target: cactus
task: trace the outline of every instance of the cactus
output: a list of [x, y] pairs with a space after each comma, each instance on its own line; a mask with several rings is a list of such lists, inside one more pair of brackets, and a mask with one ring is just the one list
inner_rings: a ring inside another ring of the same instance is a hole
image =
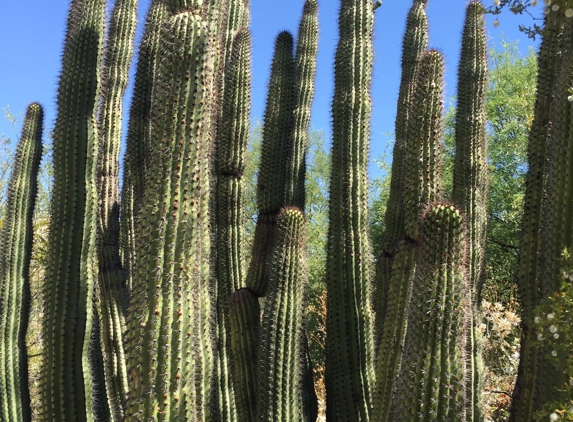
[[[539, 392], [540, 383], [551, 382], [550, 374], [540, 372], [540, 361], [543, 357], [543, 352], [534, 345], [533, 311], [551, 288], [550, 284], [558, 279], [548, 280], [548, 285], [540, 286], [544, 262], [555, 258], [547, 255], [540, 233], [543, 229], [546, 203], [544, 197], [547, 188], [548, 160], [548, 141], [555, 106], [554, 95], [567, 96], [566, 92], [555, 93], [554, 88], [566, 54], [556, 54], [561, 50], [560, 39], [563, 35], [563, 26], [566, 19], [562, 13], [551, 13], [546, 16], [542, 42], [539, 53], [539, 70], [537, 80], [537, 96], [534, 113], [534, 118], [529, 136], [528, 151], [528, 172], [526, 178], [522, 230], [516, 278], [519, 297], [522, 308], [522, 327], [523, 331], [518, 374], [512, 398], [510, 421], [532, 420], [535, 411], [541, 407]], [[554, 393], [550, 386], [545, 385], [547, 395]]]
[[342, 0], [340, 11], [339, 26], [340, 37], [335, 58], [335, 90], [332, 105], [333, 130], [332, 169], [330, 188], [329, 225], [326, 268], [327, 306], [332, 311], [327, 314], [326, 365], [325, 379], [327, 399], [327, 419], [340, 420], [365, 421], [369, 419], [372, 403], [371, 392], [374, 382], [373, 351], [373, 316], [371, 310], [371, 253], [367, 230], [368, 219], [367, 202], [367, 171], [371, 110], [370, 89], [373, 54], [372, 50], [373, 4], [367, 0]]
[[104, 53], [102, 95], [98, 119], [100, 151], [98, 167], [98, 184], [100, 205], [98, 219], [98, 251], [99, 273], [98, 278], [100, 306], [101, 340], [104, 363], [107, 397], [113, 420], [118, 421], [123, 420], [123, 411], [127, 394], [127, 374], [123, 344], [123, 337], [128, 301], [128, 294], [126, 282], [126, 273], [121, 264], [119, 248], [119, 156], [121, 143], [122, 99], [127, 83], [129, 66], [132, 57], [137, 13], [137, 0], [116, 0], [112, 14]]
[[468, 305], [469, 290], [465, 276], [464, 255], [466, 245], [462, 218], [458, 209], [446, 203], [438, 203], [429, 206], [422, 217], [422, 233], [420, 254], [412, 289], [412, 297], [408, 309], [408, 328], [400, 373], [397, 382], [396, 393], [392, 409], [392, 420], [409, 421], [443, 421], [447, 420], [464, 421], [464, 372], [463, 327]]
[[251, 261], [247, 276], [247, 286], [260, 297], [266, 295], [268, 279], [268, 264], [273, 244], [276, 217], [281, 208], [285, 203], [285, 159], [288, 155], [293, 111], [293, 78], [294, 74], [293, 49], [293, 39], [291, 34], [285, 31], [277, 36], [269, 86], [263, 133], [261, 164], [259, 172], [257, 188], [258, 215]]
[[479, 326], [481, 322], [481, 294], [485, 278], [485, 254], [487, 231], [487, 200], [488, 178], [485, 92], [487, 85], [487, 55], [485, 29], [484, 6], [478, 1], [472, 1], [467, 8], [462, 40], [461, 56], [458, 71], [458, 88], [455, 133], [456, 152], [454, 161], [452, 201], [459, 207], [465, 217], [468, 248], [468, 274], [471, 287], [471, 303], [474, 311], [467, 313], [469, 320], [466, 325], [466, 347], [467, 421], [483, 421], [482, 382], [480, 376], [483, 364], [481, 356], [481, 344]]
[[217, 143], [216, 156], [216, 193], [214, 223], [215, 241], [214, 254], [214, 261], [217, 295], [217, 327], [218, 357], [217, 361], [218, 387], [217, 407], [221, 420], [234, 420], [238, 418], [235, 402], [234, 384], [229, 353], [230, 334], [228, 305], [231, 293], [244, 286], [246, 269], [244, 237], [245, 217], [245, 201], [243, 176], [247, 141], [249, 135], [250, 101], [250, 33], [244, 29], [237, 33], [233, 42], [233, 48], [225, 72], [225, 93], [223, 100]]
[[29, 269], [32, 251], [32, 236], [33, 230], [32, 221], [37, 191], [37, 177], [42, 154], [43, 108], [37, 102], [28, 105], [21, 137], [16, 152], [12, 173], [10, 178], [6, 212], [2, 229], [0, 233], [0, 392], [0, 420], [7, 422], [26, 421], [31, 420], [30, 395], [28, 385], [28, 373], [27, 352], [25, 339], [30, 309], [30, 300]]
[[248, 289], [244, 288], [232, 293], [229, 303], [229, 317], [231, 328], [231, 344], [235, 387], [238, 418], [237, 422], [256, 421], [257, 383], [258, 352], [260, 343], [260, 308], [257, 296]]
[[70, 7], [57, 102], [58, 111], [54, 131], [53, 145], [54, 183], [52, 197], [50, 228], [50, 251], [43, 295], [44, 307], [43, 336], [45, 357], [41, 370], [41, 407], [38, 417], [43, 420], [74, 421], [78, 422], [105, 418], [105, 400], [94, 399], [99, 385], [103, 385], [103, 374], [90, 372], [90, 342], [92, 327], [96, 232], [97, 188], [95, 184], [98, 149], [96, 118], [100, 86], [101, 55], [104, 35], [105, 0], [73, 0]]
[[442, 134], [441, 118], [443, 111], [442, 99], [443, 95], [443, 57], [438, 51], [430, 50], [422, 55], [419, 65], [407, 135], [409, 140], [404, 163], [405, 173], [404, 185], [409, 188], [403, 192], [404, 200], [403, 209], [408, 210], [404, 218], [406, 227], [411, 235], [404, 240], [396, 253], [388, 286], [388, 295], [377, 358], [374, 418], [380, 421], [388, 420], [391, 402], [399, 369], [403, 347], [407, 330], [408, 318], [406, 312], [410, 299], [414, 272], [416, 266], [415, 245], [419, 240], [419, 211], [438, 198], [440, 190], [441, 164], [443, 154], [441, 142]]
[[134, 275], [134, 287], [127, 321], [126, 349], [129, 378], [129, 394], [125, 421], [146, 420], [209, 420], [209, 401], [212, 385], [214, 343], [211, 319], [214, 315], [209, 277], [210, 232], [209, 199], [209, 157], [211, 137], [210, 111], [206, 103], [213, 85], [213, 77], [208, 64], [212, 53], [207, 42], [207, 24], [197, 15], [187, 11], [175, 15], [168, 20], [163, 28], [159, 54], [163, 57], [153, 92], [154, 115], [151, 155], [160, 159], [152, 160], [147, 178], [144, 204], [140, 211], [141, 219], [136, 229], [138, 249]]
[[303, 369], [301, 363], [304, 322], [303, 299], [306, 282], [306, 236], [305, 219], [303, 214], [297, 207], [289, 207], [282, 210], [278, 217], [275, 246], [273, 253], [273, 263], [269, 281], [269, 287], [262, 321], [258, 388], [257, 421], [303, 421], [302, 406]]
[[151, 94], [156, 73], [157, 51], [160, 35], [160, 25], [166, 19], [167, 13], [166, 7], [162, 0], [153, 0], [148, 12], [143, 37], [140, 45], [137, 69], [135, 76], [134, 91], [131, 103], [123, 171], [123, 181], [121, 199], [120, 239], [122, 256], [122, 262], [127, 274], [127, 284], [130, 289], [133, 283], [132, 278], [132, 270], [137, 248], [135, 241], [135, 227], [137, 223], [137, 216], [144, 192], [145, 180], [149, 166]]
[[428, 24], [425, 10], [426, 2], [419, 0], [415, 0], [408, 14], [402, 49], [402, 72], [395, 125], [395, 142], [393, 150], [390, 190], [385, 218], [385, 230], [382, 245], [382, 256], [379, 257], [376, 272], [376, 288], [374, 302], [376, 311], [375, 330], [376, 336], [380, 340], [387, 303], [387, 294], [389, 281], [391, 276], [392, 260], [395, 254], [399, 243], [405, 236], [404, 219], [403, 191], [405, 156], [407, 149], [407, 132], [419, 60], [428, 43]]

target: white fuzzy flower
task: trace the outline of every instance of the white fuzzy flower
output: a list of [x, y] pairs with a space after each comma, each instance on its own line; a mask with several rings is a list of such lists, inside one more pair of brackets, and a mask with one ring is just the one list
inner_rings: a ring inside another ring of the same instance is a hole
[[547, 6], [549, 6], [551, 4], [551, 0], [544, 0], [544, 4]]
[[495, 6], [499, 6], [500, 4], [500, 0], [494, 0], [494, 4]]
[[550, 421], [558, 421], [559, 417], [556, 413], [551, 413], [550, 416]]
[[572, 387], [573, 385], [573, 378], [570, 378], [569, 381], [569, 383]]
[[552, 10], [555, 12], [559, 10], [560, 6], [557, 4], [556, 4], [552, 6]]
[[493, 25], [494, 27], [498, 27], [499, 25], [499, 20], [496, 19], [493, 23]]
[[539, 341], [543, 340], [543, 334], [541, 333], [539, 333], [537, 337], [537, 338]]
[[553, 335], [554, 339], [558, 339], [559, 337], [559, 333], [556, 333]]
[[553, 313], [549, 313], [547, 316], [547, 319], [550, 320], [554, 319], [554, 315]]
[[568, 19], [569, 18], [573, 17], [573, 9], [570, 8], [565, 11], [565, 15]]
[[553, 350], [551, 353], [552, 356], [556, 357], [557, 355], [557, 351]]
[[534, 318], [534, 322], [536, 323], [539, 323], [541, 319], [539, 316], [537, 316]]
[[557, 328], [556, 325], [552, 325], [549, 327], [549, 331], [552, 333], [556, 333], [557, 332]]

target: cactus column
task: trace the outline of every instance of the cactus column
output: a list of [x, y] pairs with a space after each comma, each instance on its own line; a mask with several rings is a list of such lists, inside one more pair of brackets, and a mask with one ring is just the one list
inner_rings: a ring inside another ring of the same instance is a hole
[[206, 23], [190, 10], [171, 17], [164, 26], [158, 54], [163, 57], [153, 92], [154, 115], [151, 155], [158, 158], [151, 161], [139, 223], [136, 228], [138, 249], [134, 269], [134, 287], [128, 315], [128, 330], [126, 336], [126, 350], [129, 375], [129, 394], [125, 421], [172, 421], [181, 420], [210, 421], [210, 400], [214, 362], [213, 316], [214, 310], [210, 284], [209, 154], [211, 147], [211, 112], [208, 107], [213, 81], [212, 72], [208, 65], [212, 61]]
[[53, 143], [54, 183], [51, 208], [49, 261], [43, 294], [44, 308], [43, 335], [45, 356], [41, 372], [42, 376], [40, 420], [49, 420], [81, 422], [107, 418], [106, 400], [92, 400], [95, 389], [104, 384], [103, 374], [91, 374], [90, 358], [98, 354], [91, 351], [90, 341], [92, 329], [93, 307], [92, 300], [94, 283], [97, 203], [96, 170], [98, 155], [98, 141], [96, 119], [100, 87], [101, 56], [104, 34], [105, 0], [75, 0], [71, 2], [57, 101], [58, 112], [55, 125]]
[[467, 313], [469, 319], [466, 325], [466, 338], [467, 422], [483, 420], [481, 370], [483, 365], [481, 355], [481, 344], [479, 326], [481, 322], [481, 296], [485, 275], [485, 255], [487, 232], [487, 203], [488, 181], [487, 146], [486, 124], [487, 120], [485, 97], [487, 85], [487, 67], [488, 69], [484, 16], [485, 10], [480, 1], [472, 1], [467, 8], [462, 40], [461, 56], [458, 71], [458, 88], [455, 133], [456, 152], [454, 161], [452, 201], [459, 207], [465, 218], [468, 249], [468, 272], [471, 294], [472, 312]]
[[126, 282], [126, 273], [121, 264], [119, 248], [119, 155], [121, 143], [122, 99], [127, 83], [129, 66], [132, 58], [137, 12], [137, 0], [116, 0], [112, 14], [104, 54], [102, 90], [102, 97], [98, 120], [100, 151], [98, 167], [98, 184], [100, 205], [98, 215], [98, 254], [99, 272], [98, 281], [100, 305], [101, 341], [104, 364], [107, 398], [114, 422], [122, 420], [127, 392], [127, 376], [123, 343], [123, 338], [128, 301], [128, 294]]
[[7, 422], [27, 421], [31, 419], [30, 396], [28, 386], [28, 365], [25, 339], [30, 309], [29, 267], [32, 251], [32, 242], [33, 230], [32, 221], [37, 191], [37, 176], [42, 153], [43, 108], [38, 104], [34, 103], [28, 106], [21, 138], [17, 148], [9, 184], [6, 211], [3, 228], [0, 234], [0, 392], [0, 420]]
[[327, 418], [331, 420], [352, 421], [368, 421], [372, 404], [371, 391], [374, 382], [373, 353], [373, 319], [370, 292], [372, 270], [370, 245], [368, 235], [367, 176], [371, 107], [370, 91], [373, 57], [372, 45], [373, 9], [371, 0], [342, 0], [339, 17], [340, 38], [335, 56], [335, 91], [332, 106], [333, 130], [332, 165], [329, 211], [330, 220], [327, 251], [326, 280], [328, 300], [325, 379], [327, 398]]

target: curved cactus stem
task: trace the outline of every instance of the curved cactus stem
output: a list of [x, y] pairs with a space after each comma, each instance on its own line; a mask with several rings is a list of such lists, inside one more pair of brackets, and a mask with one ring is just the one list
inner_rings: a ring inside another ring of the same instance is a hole
[[367, 170], [370, 130], [371, 103], [370, 89], [373, 58], [372, 41], [373, 17], [372, 2], [368, 0], [343, 0], [340, 7], [339, 22], [340, 39], [337, 48], [335, 60], [335, 91], [332, 105], [333, 137], [329, 211], [329, 225], [326, 268], [327, 308], [334, 311], [327, 313], [326, 361], [325, 376], [327, 403], [327, 419], [359, 422], [370, 420], [374, 379], [373, 320], [371, 296], [372, 257], [368, 235], [367, 184]]
[[128, 389], [123, 340], [128, 300], [126, 273], [122, 266], [119, 248], [119, 156], [121, 144], [122, 100], [127, 84], [129, 66], [131, 62], [137, 15], [137, 0], [116, 0], [111, 17], [109, 31], [104, 52], [102, 91], [102, 98], [98, 119], [100, 151], [98, 167], [98, 184], [100, 205], [98, 215], [98, 251], [99, 273], [98, 277], [100, 306], [101, 342], [104, 365], [107, 397], [113, 421], [122, 421]]
[[94, 271], [97, 267], [95, 253], [97, 222], [97, 200], [96, 171], [98, 156], [98, 139], [96, 119], [100, 87], [101, 56], [104, 38], [105, 0], [73, 0], [70, 7], [57, 102], [58, 110], [54, 131], [53, 146], [54, 182], [52, 196], [50, 227], [50, 251], [43, 295], [44, 306], [43, 337], [45, 357], [41, 370], [42, 378], [40, 419], [77, 422], [91, 421], [105, 413], [106, 399], [97, 398], [97, 389], [104, 385], [104, 375], [91, 372], [90, 360], [94, 353], [90, 353], [93, 311]]
[[30, 394], [28, 384], [28, 359], [25, 339], [30, 309], [30, 300], [29, 268], [32, 253], [33, 231], [33, 216], [37, 191], [37, 176], [42, 154], [43, 109], [38, 103], [33, 103], [28, 106], [25, 118], [21, 137], [16, 150], [13, 168], [9, 182], [7, 204], [2, 228], [0, 235], [0, 420], [7, 422], [31, 421]]
[[214, 367], [214, 308], [210, 278], [210, 224], [209, 207], [211, 132], [210, 111], [207, 104], [213, 85], [213, 76], [209, 64], [211, 57], [207, 26], [201, 18], [190, 11], [172, 16], [163, 27], [159, 53], [162, 58], [158, 78], [153, 89], [154, 119], [152, 123], [154, 128], [151, 152], [157, 159], [151, 161], [139, 223], [136, 229], [138, 249], [134, 275], [134, 288], [127, 321], [126, 348], [129, 377], [129, 394], [125, 421], [151, 420], [162, 421], [184, 420], [210, 421], [210, 400]]

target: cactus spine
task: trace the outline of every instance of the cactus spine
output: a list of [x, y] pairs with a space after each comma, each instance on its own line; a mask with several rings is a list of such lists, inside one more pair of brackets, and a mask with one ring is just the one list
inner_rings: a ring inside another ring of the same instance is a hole
[[95, 183], [98, 154], [96, 117], [100, 86], [101, 53], [104, 35], [105, 0], [73, 0], [70, 8], [57, 103], [58, 108], [53, 141], [54, 182], [52, 197], [50, 229], [51, 250], [43, 295], [45, 306], [43, 328], [45, 358], [41, 371], [42, 375], [40, 420], [74, 421], [79, 422], [105, 418], [105, 400], [92, 400], [99, 383], [103, 385], [103, 374], [92, 374], [90, 366], [90, 341], [92, 330], [96, 232], [97, 188]]
[[371, 393], [374, 381], [373, 354], [373, 319], [370, 293], [371, 275], [371, 251], [368, 237], [367, 184], [367, 171], [371, 110], [370, 89], [373, 54], [372, 49], [373, 10], [371, 0], [342, 0], [339, 17], [339, 30], [340, 36], [335, 59], [335, 89], [332, 108], [333, 128], [332, 166], [329, 212], [330, 222], [328, 236], [326, 275], [326, 282], [328, 294], [327, 305], [332, 312], [327, 314], [326, 365], [325, 379], [327, 398], [327, 418], [333, 420], [365, 421], [369, 419], [372, 402]]
[[130, 289], [133, 283], [132, 279], [133, 267], [137, 246], [135, 242], [135, 227], [137, 223], [137, 216], [144, 192], [145, 180], [149, 164], [151, 95], [153, 83], [155, 79], [157, 62], [157, 52], [160, 36], [160, 26], [167, 16], [167, 9], [162, 0], [153, 0], [147, 15], [144, 33], [139, 49], [137, 69], [135, 76], [134, 89], [130, 110], [130, 115], [126, 140], [126, 148], [121, 199], [120, 239], [122, 250], [122, 262], [127, 274], [127, 284]]
[[448, 204], [435, 204], [429, 207], [422, 218], [421, 228], [423, 232], [421, 253], [416, 270], [412, 292], [412, 299], [408, 308], [408, 326], [402, 363], [393, 406], [393, 417], [389, 420], [412, 421], [443, 421], [448, 420], [465, 421], [464, 398], [463, 330], [468, 294], [464, 264], [465, 242], [462, 218], [458, 209]]
[[376, 371], [377, 384], [375, 392], [374, 419], [381, 421], [389, 420], [390, 406], [400, 365], [403, 347], [407, 330], [408, 316], [406, 312], [410, 299], [414, 272], [416, 265], [416, 245], [419, 241], [419, 213], [429, 203], [438, 199], [441, 188], [441, 165], [443, 154], [441, 143], [443, 131], [441, 121], [443, 110], [443, 57], [438, 51], [430, 50], [422, 55], [419, 66], [407, 136], [409, 140], [406, 152], [404, 184], [408, 189], [403, 192], [404, 200], [403, 209], [407, 211], [404, 217], [405, 225], [408, 234], [396, 253], [389, 283], [386, 310], [378, 354]]
[[306, 236], [305, 219], [303, 214], [297, 207], [288, 207], [281, 211], [278, 218], [272, 268], [269, 281], [269, 289], [263, 316], [259, 369], [257, 421], [303, 421], [302, 406], [303, 369], [301, 363], [304, 322], [303, 315], [303, 300], [306, 281]]
[[99, 272], [98, 281], [100, 303], [101, 341], [104, 364], [107, 397], [113, 420], [122, 421], [127, 393], [127, 374], [123, 344], [123, 337], [128, 301], [128, 294], [126, 282], [126, 273], [121, 264], [119, 248], [119, 157], [121, 141], [122, 99], [127, 83], [129, 66], [132, 56], [137, 14], [137, 0], [116, 0], [112, 14], [109, 31], [104, 52], [102, 96], [98, 119], [100, 151], [98, 167], [99, 200], [98, 249]]
[[214, 366], [214, 345], [211, 319], [214, 315], [209, 283], [210, 223], [209, 208], [209, 157], [211, 137], [210, 112], [206, 104], [213, 84], [211, 70], [208, 66], [211, 60], [207, 26], [199, 16], [189, 11], [172, 16], [163, 27], [159, 53], [163, 58], [153, 91], [154, 129], [151, 154], [160, 159], [152, 160], [147, 179], [144, 204], [140, 212], [141, 219], [136, 228], [138, 249], [134, 275], [134, 288], [128, 316], [127, 353], [130, 388], [125, 421], [148, 420], [209, 420], [209, 404]]
[[32, 253], [32, 238], [33, 230], [32, 221], [37, 191], [37, 177], [42, 154], [43, 108], [38, 103], [32, 103], [27, 109], [21, 138], [17, 148], [14, 164], [9, 183], [8, 197], [4, 224], [0, 234], [0, 392], [0, 420], [8, 422], [31, 420], [30, 395], [28, 385], [28, 373], [27, 352], [25, 339], [30, 309], [29, 267]]
[[487, 232], [487, 205], [488, 178], [485, 92], [487, 87], [487, 67], [488, 69], [484, 16], [485, 10], [480, 1], [472, 1], [467, 8], [465, 25], [463, 30], [461, 56], [458, 71], [458, 88], [455, 133], [456, 152], [454, 161], [452, 201], [462, 210], [466, 227], [468, 250], [468, 273], [471, 290], [472, 312], [467, 313], [469, 319], [466, 325], [466, 379], [467, 421], [483, 421], [483, 406], [481, 398], [482, 382], [480, 375], [482, 371], [481, 344], [479, 326], [481, 322], [481, 293], [485, 279], [485, 255]]

